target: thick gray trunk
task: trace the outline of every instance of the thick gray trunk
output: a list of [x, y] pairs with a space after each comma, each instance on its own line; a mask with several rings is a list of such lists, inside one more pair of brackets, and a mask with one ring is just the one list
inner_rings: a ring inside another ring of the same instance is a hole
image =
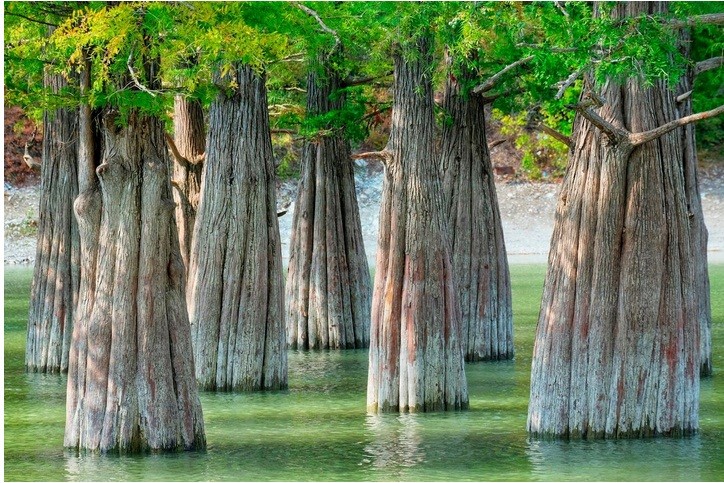
[[452, 275], [452, 267], [444, 217], [442, 188], [439, 173], [439, 161], [435, 159], [433, 135], [434, 130], [431, 57], [429, 39], [423, 37], [414, 48], [395, 56], [394, 106], [380, 213], [380, 227], [373, 299], [367, 398], [368, 411], [424, 411], [465, 408], [469, 404], [460, 337], [460, 312]]
[[[80, 244], [77, 224], [73, 215], [73, 203], [78, 193], [77, 172], [78, 168], [77, 137], [78, 112], [67, 109], [56, 109], [44, 115], [43, 155], [36, 257], [30, 301], [25, 361], [26, 368], [31, 371], [48, 372], [66, 372], [68, 368], [68, 357], [73, 325], [74, 310], [77, 302], [80, 279]], [[60, 75], [46, 74], [44, 87], [56, 94], [68, 84]]]
[[[609, 438], [689, 434], [698, 430], [699, 373], [699, 326], [694, 303], [694, 256], [690, 243], [690, 228], [682, 163], [683, 149], [680, 132], [675, 131], [633, 149], [625, 143], [615, 144], [580, 115], [575, 122], [569, 167], [559, 199], [543, 298], [536, 336], [532, 368], [528, 430], [535, 435], [580, 438]], [[636, 133], [652, 129], [678, 117], [673, 93], [661, 81], [647, 89], [639, 79], [630, 79], [624, 86], [608, 81], [599, 92], [607, 102], [598, 114], [615, 125]], [[616, 5], [619, 16], [636, 14], [661, 5], [642, 2]]]
[[200, 101], [188, 99], [179, 95], [174, 98], [174, 142], [180, 154], [186, 161], [174, 159], [173, 168], [173, 195], [176, 205], [175, 214], [181, 253], [184, 265], [188, 270], [194, 225], [199, 201], [203, 164], [195, 161], [205, 152], [205, 133], [203, 108]]
[[[297, 196], [293, 222], [288, 273], [286, 283], [286, 302], [287, 344], [294, 349], [339, 349], [368, 347], [371, 294], [370, 274], [364, 249], [349, 146], [342, 131], [335, 131], [305, 144], [303, 149], [302, 174]], [[329, 70], [321, 76], [312, 68], [307, 81], [307, 116], [322, 115], [343, 107], [345, 98], [337, 92], [340, 83], [337, 75]]]
[[194, 233], [187, 292], [193, 338], [197, 380], [202, 388], [212, 390], [253, 390], [286, 388], [287, 372], [280, 238], [276, 212], [275, 176], [266, 98], [265, 78], [243, 64], [233, 71], [237, 87], [233, 93], [221, 93], [211, 106], [207, 151], [201, 196]]
[[115, 125], [116, 113], [110, 110], [104, 113], [102, 163], [96, 170], [100, 191], [85, 179], [86, 188], [75, 203], [81, 231], [83, 294], [74, 331], [68, 382], [65, 446], [82, 450], [106, 452], [131, 452], [203, 448], [205, 443], [202, 413], [195, 383], [189, 325], [185, 309], [183, 269], [174, 221], [163, 126], [158, 119], [132, 113], [127, 127], [120, 128]]
[[461, 307], [462, 343], [466, 361], [511, 359], [514, 354], [510, 279], [501, 221], [485, 129], [484, 105], [480, 96], [471, 93], [463, 93], [457, 80], [448, 75], [445, 87], [443, 107], [450, 121], [444, 125], [442, 136], [441, 159], [444, 178], [445, 209], [452, 249], [452, 264]]

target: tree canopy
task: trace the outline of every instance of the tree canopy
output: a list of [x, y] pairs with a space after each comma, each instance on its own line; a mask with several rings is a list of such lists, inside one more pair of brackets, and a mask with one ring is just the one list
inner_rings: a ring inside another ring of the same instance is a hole
[[[132, 108], [164, 115], [169, 111], [174, 93], [195, 98], [208, 105], [218, 90], [233, 86], [225, 75], [237, 61], [267, 72], [272, 127], [308, 137], [326, 129], [345, 127], [349, 138], [363, 140], [373, 113], [389, 105], [391, 54], [398, 45], [428, 30], [435, 35], [435, 76], [437, 86], [445, 75], [457, 75], [462, 68], [474, 73], [468, 89], [484, 92], [500, 114], [541, 122], [569, 136], [576, 103], [586, 76], [597, 81], [639, 75], [649, 82], [664, 78], [672, 88], [688, 69], [703, 69], [696, 79], [695, 111], [708, 110], [723, 103], [721, 53], [724, 43], [721, 30], [722, 4], [690, 2], [674, 3], [669, 14], [617, 20], [608, 13], [613, 4], [602, 4], [595, 16], [591, 4], [578, 2], [146, 2], [15, 2], [5, 5], [5, 69], [6, 104], [23, 106], [38, 116], [43, 109], [89, 101], [92, 107], [113, 106], [122, 113]], [[304, 77], [307, 68], [316, 68], [322, 60], [347, 80], [343, 88], [347, 101], [344, 108], [317, 118], [304, 118]], [[74, 79], [87, 55], [92, 61], [92, 87], [82, 101]], [[69, 87], [54, 95], [43, 89], [43, 74], [47, 69], [70, 78]], [[150, 58], [158, 59], [160, 86], [152, 90], [143, 65]], [[682, 55], [680, 33], [684, 28], [691, 33], [690, 58]], [[447, 51], [452, 61], [443, 62], [443, 51]]]

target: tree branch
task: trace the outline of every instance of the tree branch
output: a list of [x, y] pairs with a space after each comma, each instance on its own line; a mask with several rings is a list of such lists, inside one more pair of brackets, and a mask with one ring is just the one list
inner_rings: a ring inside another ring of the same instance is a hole
[[668, 24], [675, 28], [679, 28], [692, 27], [701, 24], [724, 25], [724, 13], [715, 13], [713, 14], [706, 14], [693, 16], [682, 20], [676, 19], [672, 19]]
[[630, 133], [626, 130], [615, 126], [611, 123], [603, 118], [597, 113], [591, 109], [592, 102], [582, 102], [582, 103], [569, 107], [574, 109], [595, 126], [605, 133], [611, 140], [617, 143], [625, 139], [629, 139]]
[[205, 158], [206, 154], [205, 152], [201, 154], [196, 156], [191, 160], [181, 155], [172, 137], [166, 133], [164, 133], [165, 138], [170, 149], [174, 157], [178, 163], [185, 166], [192, 165], [196, 165], [202, 162]]
[[570, 148], [572, 145], [571, 138], [541, 122], [535, 127], [539, 130], [548, 135], [561, 142]]
[[393, 71], [389, 71], [381, 75], [374, 76], [370, 76], [365, 78], [353, 79], [347, 79], [341, 83], [343, 88], [349, 87], [366, 84], [372, 81], [382, 78], [387, 77], [393, 74]]
[[496, 147], [508, 141], [507, 137], [503, 139], [500, 139], [492, 142], [488, 144], [488, 150], [490, 151]]
[[17, 17], [22, 18], [31, 22], [32, 22], [49, 26], [54, 27], [58, 27], [58, 24], [55, 24], [47, 22], [42, 20], [34, 19], [30, 17], [20, 14], [12, 12], [8, 12], [6, 9], [5, 14], [6, 15], [8, 15]]
[[558, 8], [567, 19], [569, 19], [569, 15], [564, 6], [563, 7], [563, 2], [557, 0], [555, 1], [554, 2], [555, 6]]
[[297, 134], [297, 131], [290, 129], [272, 129], [270, 130], [271, 134]]
[[724, 63], [724, 56], [720, 56], [716, 57], [713, 57], [699, 62], [695, 65], [694, 72], [695, 77], [703, 72], [721, 67]]
[[385, 150], [353, 154], [351, 159], [370, 159], [379, 160], [386, 164], [392, 161], [392, 153], [386, 149]]
[[535, 57], [532, 55], [527, 57], [520, 59], [510, 64], [489, 78], [484, 82], [473, 89], [473, 93], [478, 94], [491, 90], [500, 80], [505, 74], [519, 66], [529, 62]]
[[677, 103], [681, 103], [682, 102], [691, 96], [693, 92], [693, 90], [690, 90], [686, 92], [678, 96], [677, 95], [676, 101]]
[[511, 90], [513, 89], [507, 89], [503, 91], [495, 94], [487, 95], [480, 96], [480, 101], [484, 104], [488, 104], [493, 102], [499, 98], [514, 93], [521, 92], [520, 89]]
[[153, 91], [146, 87], [141, 84], [132, 67], [132, 61], [133, 51], [132, 49], [127, 60], [127, 66], [134, 84], [142, 91], [147, 93], [153, 97], [157, 97], [158, 91]]
[[723, 105], [711, 110], [683, 117], [670, 122], [651, 130], [639, 133], [633, 133], [628, 135], [630, 143], [634, 146], [637, 146], [655, 139], [677, 128], [688, 124], [694, 122], [714, 117], [723, 113], [724, 113], [724, 105]]
[[335, 45], [330, 52], [334, 52], [341, 43], [341, 41], [337, 32], [326, 25], [317, 12], [302, 4], [297, 2], [292, 2], [295, 6], [309, 15], [315, 19], [321, 27], [323, 31], [331, 35], [335, 38]]
[[558, 83], [557, 85], [559, 88], [555, 96], [555, 100], [560, 100], [563, 96], [564, 92], [574, 83], [581, 74], [583, 70], [579, 70], [574, 72], [564, 81]]

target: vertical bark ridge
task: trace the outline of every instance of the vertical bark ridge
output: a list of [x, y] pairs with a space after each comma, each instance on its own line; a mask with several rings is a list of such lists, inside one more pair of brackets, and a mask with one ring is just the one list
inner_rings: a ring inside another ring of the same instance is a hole
[[196, 377], [201, 387], [210, 390], [252, 390], [285, 388], [287, 383], [286, 353], [284, 349], [284, 319], [279, 232], [275, 209], [274, 171], [266, 97], [265, 77], [256, 73], [248, 66], [239, 64], [233, 74], [238, 87], [221, 93], [211, 106], [208, 138], [201, 195], [194, 232], [187, 291], [189, 312], [193, 329], [194, 353], [197, 361]]
[[[174, 221], [163, 129], [158, 119], [131, 112], [127, 127], [115, 126], [116, 113], [109, 109], [103, 115], [102, 163], [96, 168], [97, 182], [89, 176], [90, 172], [84, 168], [83, 190], [75, 204], [81, 232], [83, 287], [87, 289], [78, 306], [78, 320], [74, 331], [68, 385], [65, 445], [83, 451], [117, 452], [121, 453], [203, 448], [205, 444], [202, 412], [193, 375], [188, 318], [184, 307], [182, 265]], [[81, 152], [87, 157], [92, 151], [86, 109], [81, 130]]]
[[[697, 313], [700, 325], [701, 356], [700, 375], [704, 377], [712, 375], [713, 371], [712, 362], [711, 308], [707, 253], [708, 237], [708, 231], [704, 222], [698, 179], [698, 159], [696, 145], [695, 123], [689, 123], [681, 130], [683, 147], [683, 160], [687, 199], [687, 209], [689, 214], [692, 249], [695, 257], [694, 267], [696, 280], [694, 293]], [[693, 68], [689, 67], [688, 71], [681, 79], [677, 88], [677, 92], [684, 93], [693, 89]], [[690, 96], [677, 105], [679, 117], [683, 117], [692, 114], [692, 101]], [[683, 30], [680, 49], [686, 58], [690, 57], [691, 34]]]
[[205, 132], [203, 108], [200, 101], [186, 98], [179, 95], [174, 98], [174, 141], [179, 152], [186, 160], [190, 160], [191, 164], [184, 163], [177, 160], [173, 163], [173, 194], [176, 205], [175, 213], [182, 259], [185, 267], [189, 266], [191, 243], [201, 187], [201, 180], [203, 169], [203, 163], [194, 161], [205, 152]]
[[[371, 295], [371, 282], [364, 249], [349, 146], [342, 131], [333, 127], [330, 132], [306, 143], [303, 149], [302, 166], [302, 178], [298, 191], [292, 229], [291, 247], [286, 289], [287, 345], [294, 349], [347, 349], [368, 347], [369, 343], [369, 326]], [[310, 118], [327, 114], [344, 107], [345, 97], [338, 92], [341, 84], [338, 74], [328, 67], [328, 61], [320, 60], [310, 69], [307, 81], [307, 114]]]
[[510, 279], [501, 221], [485, 130], [484, 105], [479, 95], [463, 92], [457, 79], [447, 76], [443, 106], [451, 121], [443, 130], [441, 150], [446, 214], [451, 223], [450, 232], [452, 259], [460, 300], [463, 350], [467, 361], [511, 359], [514, 355]]
[[[545, 288], [537, 330], [532, 369], [528, 429], [533, 435], [578, 438], [607, 438], [690, 434], [698, 429], [698, 320], [694, 315], [693, 281], [694, 272], [688, 220], [680, 133], [672, 133], [633, 149], [623, 141], [617, 145], [579, 115], [574, 126], [574, 145], [558, 204]], [[647, 88], [640, 79], [630, 79], [622, 85], [609, 81], [599, 88], [607, 103], [598, 113], [613, 124], [638, 132], [651, 129], [678, 117], [673, 94], [662, 81]], [[664, 5], [649, 3], [616, 4], [614, 11], [619, 16], [658, 12]], [[577, 254], [575, 264], [566, 260], [566, 254]]]
[[388, 147], [391, 157], [386, 166], [381, 209], [377, 264], [373, 301], [367, 405], [371, 412], [398, 411], [428, 411], [466, 408], [468, 403], [460, 329], [460, 309], [455, 291], [443, 210], [443, 193], [439, 175], [439, 164], [433, 155], [433, 134], [434, 130], [430, 39], [423, 36], [414, 45], [395, 55], [394, 107], [391, 132]]
[[[79, 258], [80, 245], [78, 227], [73, 214], [73, 202], [78, 193], [78, 141], [76, 133], [79, 115], [72, 110], [60, 108], [44, 114], [44, 126], [41, 183], [36, 258], [31, 291], [26, 344], [25, 366], [27, 370], [41, 372], [66, 372], [68, 368], [68, 358], [75, 306], [77, 302], [80, 283]], [[62, 76], [47, 73], [44, 81], [47, 88], [55, 94], [67, 86], [67, 82]]]

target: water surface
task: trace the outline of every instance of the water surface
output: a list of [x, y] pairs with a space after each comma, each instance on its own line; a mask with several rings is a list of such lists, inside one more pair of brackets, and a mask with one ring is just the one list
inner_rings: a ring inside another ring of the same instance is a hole
[[367, 351], [289, 353], [289, 391], [245, 394], [201, 393], [205, 419], [208, 447], [206, 452], [128, 457], [78, 455], [63, 449], [65, 376], [24, 373], [23, 361], [30, 269], [5, 271], [5, 480], [148, 480], [226, 480], [344, 480], [492, 481], [499, 480], [606, 480], [683, 481], [724, 479], [724, 399], [722, 341], [724, 329], [724, 266], [711, 267], [719, 275], [713, 278], [715, 377], [701, 382], [700, 434], [690, 438], [585, 442], [529, 441], [525, 431], [531, 350], [544, 270], [542, 266], [513, 266], [516, 359], [510, 362], [466, 364], [471, 409], [463, 412], [372, 416], [365, 413]]

